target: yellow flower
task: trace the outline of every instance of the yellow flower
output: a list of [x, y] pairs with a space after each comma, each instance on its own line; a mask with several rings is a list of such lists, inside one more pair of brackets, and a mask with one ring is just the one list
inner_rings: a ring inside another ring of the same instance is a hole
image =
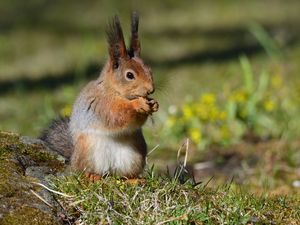
[[219, 120], [224, 121], [227, 117], [227, 113], [223, 111], [220, 111], [218, 116]]
[[60, 112], [60, 114], [64, 117], [70, 116], [72, 111], [72, 107], [69, 105], [65, 105]]
[[202, 104], [196, 104], [195, 106], [195, 110], [197, 114], [198, 117], [202, 120], [207, 120], [209, 116], [208, 109], [207, 111], [207, 106], [206, 106]]
[[209, 110], [209, 119], [210, 121], [214, 121], [218, 119], [218, 113], [219, 113], [217, 108], [215, 107], [210, 107]]
[[191, 128], [189, 131], [189, 135], [192, 141], [196, 144], [200, 143], [202, 136], [201, 130], [196, 128]]
[[230, 99], [238, 103], [244, 103], [247, 99], [247, 93], [243, 90], [238, 90], [234, 92], [233, 95], [230, 96]]
[[263, 102], [263, 106], [266, 111], [270, 112], [274, 111], [274, 110], [276, 107], [276, 105], [274, 101], [270, 100], [267, 100]]
[[216, 101], [216, 98], [214, 94], [210, 93], [207, 93], [203, 94], [200, 98], [200, 102], [206, 105], [214, 105]]
[[169, 127], [173, 127], [174, 126], [176, 122], [176, 118], [173, 116], [171, 116], [167, 118], [166, 125]]
[[273, 88], [280, 88], [282, 85], [283, 81], [282, 76], [281, 77], [278, 73], [277, 75], [274, 75], [271, 79], [271, 84]]
[[182, 109], [183, 113], [183, 117], [185, 121], [186, 119], [186, 121], [191, 119], [193, 116], [193, 111], [190, 105], [185, 104], [185, 106], [184, 104]]

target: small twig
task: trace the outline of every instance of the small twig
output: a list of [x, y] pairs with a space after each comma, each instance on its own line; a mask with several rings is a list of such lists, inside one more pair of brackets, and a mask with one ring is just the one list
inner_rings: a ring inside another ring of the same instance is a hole
[[[188, 157], [189, 145], [189, 139], [187, 138], [185, 143], [182, 144], [179, 149], [177, 153], [177, 161], [179, 165], [181, 165], [181, 171], [180, 171], [181, 173], [183, 168], [184, 170], [186, 167]], [[183, 165], [181, 164], [180, 160], [180, 155], [181, 151], [184, 146], [185, 146], [186, 149], [185, 154]]]
[[52, 208], [54, 207], [42, 197], [37, 193], [35, 191], [31, 190], [29, 191], [33, 194], [47, 205]]
[[54, 199], [61, 209], [64, 216], [65, 215], [66, 217], [67, 218], [63, 221], [66, 222], [70, 225], [72, 225], [71, 221], [69, 220], [71, 220], [69, 215], [68, 214], [68, 213], [65, 208], [61, 203], [60, 200], [57, 199], [56, 196], [53, 196]]
[[160, 145], [158, 143], [152, 150], [151, 149], [147, 155], [148, 156], [157, 149]]
[[185, 143], [183, 143], [180, 147], [177, 152], [177, 162], [180, 163], [179, 158], [180, 158], [180, 154], [182, 149], [185, 145]]
[[160, 222], [155, 225], [160, 225], [174, 221], [179, 220], [187, 220], [188, 219], [187, 214], [184, 214], [178, 217], [173, 217], [167, 220], [163, 221]]
[[70, 203], [69, 206], [75, 206], [85, 201], [85, 199], [80, 199], [82, 200], [75, 201]]
[[36, 182], [30, 182], [32, 183], [42, 187], [51, 192], [62, 196], [70, 198], [75, 196], [71, 196], [61, 192], [56, 191], [52, 189], [51, 189], [43, 184]]
[[153, 152], [159, 147], [159, 144], [157, 145], [151, 150], [149, 151], [151, 152], [147, 153], [146, 160], [146, 164], [148, 164], [148, 156]]
[[189, 147], [189, 140], [187, 137], [186, 144], [186, 151], [184, 160], [184, 164], [183, 165], [185, 169], [186, 167], [188, 157]]

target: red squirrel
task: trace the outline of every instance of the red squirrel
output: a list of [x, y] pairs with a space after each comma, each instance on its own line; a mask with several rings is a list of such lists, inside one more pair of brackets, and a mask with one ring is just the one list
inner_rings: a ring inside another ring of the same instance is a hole
[[48, 130], [43, 134], [41, 138], [52, 150], [56, 151], [70, 159], [71, 168], [76, 171], [84, 171], [91, 180], [97, 179], [105, 174], [109, 174], [131, 178], [137, 178], [143, 170], [147, 153], [147, 146], [141, 128], [149, 116], [158, 110], [158, 101], [147, 97], [153, 93], [155, 89], [151, 69], [143, 61], [140, 56], [141, 50], [138, 32], [139, 18], [137, 14], [133, 12], [131, 22], [131, 34], [130, 45], [128, 49], [126, 48], [120, 21], [116, 15], [106, 29], [109, 57], [98, 78], [88, 83], [82, 90], [75, 101], [70, 118], [61, 119], [54, 121]]

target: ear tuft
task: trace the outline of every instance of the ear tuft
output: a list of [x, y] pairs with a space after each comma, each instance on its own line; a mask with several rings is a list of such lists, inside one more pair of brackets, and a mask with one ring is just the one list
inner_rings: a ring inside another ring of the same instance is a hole
[[112, 60], [112, 64], [114, 68], [117, 68], [119, 65], [120, 58], [125, 58], [127, 57], [127, 53], [125, 44], [123, 34], [122, 28], [118, 17], [116, 15], [108, 25], [106, 31], [107, 39], [109, 46], [109, 51], [110, 59]]
[[136, 56], [140, 56], [141, 46], [140, 48], [140, 43], [138, 35], [139, 17], [138, 13], [135, 10], [132, 14], [131, 21], [131, 38], [130, 43], [129, 56], [132, 57]]

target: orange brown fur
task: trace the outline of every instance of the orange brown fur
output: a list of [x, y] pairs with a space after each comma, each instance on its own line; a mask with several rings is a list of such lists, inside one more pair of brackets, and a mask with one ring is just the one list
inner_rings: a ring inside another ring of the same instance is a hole
[[[94, 181], [107, 173], [122, 176], [129, 178], [137, 178], [142, 171], [145, 165], [147, 152], [147, 146], [141, 128], [149, 116], [158, 110], [158, 104], [156, 100], [149, 98], [155, 89], [151, 70], [143, 61], [140, 57], [140, 53], [141, 49], [138, 34], [138, 17], [136, 13], [132, 15], [131, 38], [130, 47], [127, 51], [125, 44], [122, 30], [119, 19], [115, 17], [107, 30], [108, 49], [109, 57], [98, 79], [87, 84], [80, 93], [75, 101], [69, 123], [65, 126], [59, 126], [67, 130], [72, 142], [68, 146], [74, 145], [71, 151], [60, 151], [63, 152], [72, 152], [71, 161], [71, 167], [75, 170], [84, 171], [90, 179]], [[50, 137], [49, 142], [56, 139]], [[57, 129], [54, 131], [59, 131], [62, 129]]]
[[72, 156], [71, 163], [71, 167], [76, 170], [82, 171], [89, 167], [90, 157], [89, 148], [88, 137], [85, 135], [81, 134], [77, 139], [75, 146], [74, 152]]

